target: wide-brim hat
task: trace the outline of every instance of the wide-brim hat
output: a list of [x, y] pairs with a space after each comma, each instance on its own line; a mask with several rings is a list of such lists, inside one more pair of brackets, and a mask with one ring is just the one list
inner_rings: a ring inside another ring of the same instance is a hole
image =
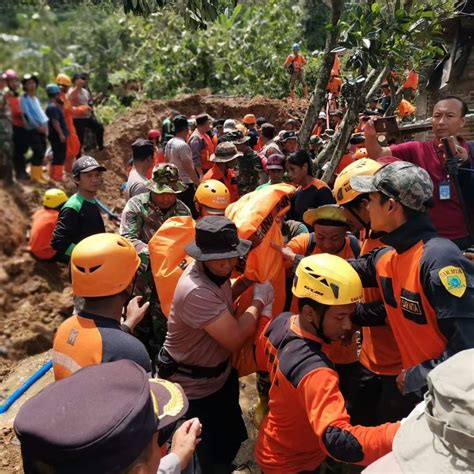
[[250, 250], [252, 243], [248, 240], [238, 238], [237, 229], [234, 223], [225, 217], [221, 216], [207, 216], [200, 219], [196, 225], [196, 237], [194, 241], [185, 248], [187, 254], [198, 261], [204, 261], [240, 257], [244, 257]]
[[224, 163], [232, 161], [238, 158], [243, 156], [243, 152], [238, 152], [233, 142], [221, 142], [216, 148], [215, 153], [211, 155], [210, 160], [211, 162]]

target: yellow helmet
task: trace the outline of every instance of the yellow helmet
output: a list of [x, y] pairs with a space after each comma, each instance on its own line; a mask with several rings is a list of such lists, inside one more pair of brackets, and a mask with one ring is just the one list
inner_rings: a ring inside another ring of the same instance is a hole
[[43, 200], [43, 206], [49, 208], [53, 209], [58, 207], [65, 203], [68, 199], [66, 193], [60, 189], [54, 188], [48, 190], [44, 193]]
[[352, 201], [362, 194], [354, 190], [350, 184], [351, 177], [356, 176], [372, 176], [383, 166], [376, 161], [368, 158], [363, 158], [352, 163], [348, 166], [339, 174], [334, 183], [333, 194], [338, 205], [343, 205]]
[[211, 179], [200, 183], [196, 191], [194, 199], [198, 204], [207, 208], [206, 210], [209, 215], [215, 214], [218, 215], [223, 215], [225, 210], [230, 203], [230, 194], [228, 189], [221, 181]]
[[295, 276], [293, 282], [292, 293], [298, 298], [308, 298], [324, 305], [342, 305], [360, 302], [363, 297], [363, 290], [360, 278], [357, 273], [347, 261], [337, 256], [328, 254], [317, 254], [303, 258], [296, 269]]
[[56, 84], [63, 86], [70, 87], [72, 84], [71, 78], [68, 75], [61, 73], [57, 75], [56, 80]]
[[130, 241], [120, 235], [108, 233], [100, 233], [85, 238], [76, 245], [71, 256], [71, 266], [72, 286], [74, 295], [82, 297], [101, 297], [115, 295], [126, 289], [134, 279], [137, 270], [140, 265], [140, 258]]

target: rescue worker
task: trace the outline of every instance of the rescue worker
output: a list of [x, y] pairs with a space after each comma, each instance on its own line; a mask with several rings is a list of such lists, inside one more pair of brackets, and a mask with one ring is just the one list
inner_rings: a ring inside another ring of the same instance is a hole
[[202, 217], [196, 224], [195, 239], [185, 250], [195, 261], [186, 268], [177, 285], [169, 318], [166, 339], [158, 358], [159, 376], [180, 384], [189, 400], [189, 409], [186, 417], [198, 417], [203, 425], [202, 438], [196, 450], [201, 472], [208, 474], [232, 472], [231, 464], [247, 434], [239, 403], [239, 385], [236, 371], [230, 366], [231, 353], [238, 351], [255, 332], [261, 314], [270, 315], [273, 298], [273, 287], [268, 283], [254, 285], [252, 302], [239, 319], [234, 318], [234, 301], [249, 285], [236, 284], [232, 288], [230, 277], [239, 259], [245, 256], [250, 249], [252, 242], [238, 238], [236, 226], [227, 218], [216, 216]]
[[60, 189], [53, 188], [46, 191], [43, 197], [43, 209], [39, 209], [33, 214], [29, 242], [29, 251], [37, 258], [41, 260], [53, 260], [60, 259], [65, 260], [62, 255], [57, 253], [52, 247], [51, 242], [54, 230], [56, 226], [59, 216], [59, 212], [68, 198], [64, 191]]
[[20, 106], [25, 126], [24, 145], [24, 154], [30, 147], [33, 152], [31, 160], [31, 177], [37, 184], [46, 184], [47, 182], [43, 175], [43, 162], [46, 151], [46, 136], [48, 128], [48, 118], [42, 109], [39, 101], [37, 97], [37, 89], [39, 84], [39, 80], [36, 74], [25, 74], [21, 82], [24, 90], [24, 94], [20, 99]]
[[[366, 256], [352, 262], [366, 287], [380, 287], [388, 319], [401, 354], [403, 369], [397, 378], [397, 386], [402, 393], [412, 396], [421, 397], [425, 390], [427, 373], [435, 366], [457, 352], [474, 347], [474, 289], [471, 283], [474, 276], [474, 263], [465, 258], [457, 246], [447, 239], [438, 237], [427, 213], [433, 197], [433, 184], [427, 171], [408, 162], [396, 161], [383, 167], [372, 176], [353, 176], [349, 184], [358, 193], [370, 193], [369, 208], [371, 227], [374, 232], [387, 232], [380, 240], [391, 247], [375, 250]], [[364, 321], [355, 319], [355, 323], [364, 326]], [[374, 322], [369, 317], [366, 322]]]
[[128, 200], [122, 213], [119, 233], [130, 241], [139, 255], [141, 262], [140, 277], [137, 282], [137, 291], [150, 301], [150, 310], [143, 322], [137, 330], [137, 335], [145, 344], [152, 358], [156, 355], [163, 343], [166, 333], [166, 318], [162, 312], [155, 285], [151, 273], [148, 243], [164, 222], [174, 216], [191, 216], [191, 210], [176, 196], [185, 190], [186, 186], [179, 179], [178, 169], [174, 165], [166, 163], [156, 167], [153, 172], [153, 179], [146, 182], [147, 192], [135, 196]]
[[406, 64], [404, 73], [405, 81], [402, 88], [403, 90], [403, 95], [405, 100], [412, 101], [414, 100], [418, 86], [419, 80], [419, 76], [415, 69]]
[[49, 84], [45, 87], [48, 98], [48, 104], [46, 110], [46, 114], [48, 118], [48, 137], [52, 151], [52, 161], [49, 168], [49, 175], [52, 180], [58, 182], [64, 181], [64, 164], [66, 159], [67, 145], [67, 139], [69, 135], [69, 131], [67, 127], [63, 111], [62, 103], [60, 97], [61, 90], [57, 84]]
[[292, 47], [292, 52], [286, 59], [284, 64], [284, 68], [285, 68], [290, 77], [290, 100], [295, 99], [295, 83], [299, 82], [303, 88], [304, 99], [308, 99], [308, 90], [305, 79], [304, 68], [307, 62], [305, 58], [300, 53], [300, 47], [299, 43], [294, 43]]
[[101, 215], [95, 200], [99, 188], [102, 184], [102, 173], [106, 171], [106, 168], [98, 163], [94, 158], [87, 156], [83, 156], [75, 161], [72, 171], [74, 181], [77, 187], [77, 192], [69, 198], [60, 211], [59, 218], [52, 237], [51, 245], [61, 258], [68, 260], [74, 248], [80, 241], [89, 236], [105, 232], [104, 222]]
[[284, 155], [278, 154], [273, 154], [268, 157], [266, 163], [266, 167], [268, 174], [268, 181], [265, 183], [257, 187], [256, 190], [258, 190], [270, 185], [279, 183], [283, 182], [283, 178], [285, 170], [285, 159]]
[[281, 147], [281, 150], [285, 156], [289, 156], [290, 154], [295, 153], [298, 149], [298, 140], [296, 132], [292, 131], [283, 131], [278, 141]]
[[154, 154], [153, 165], [146, 175], [149, 180], [152, 176], [152, 171], [154, 167], [161, 163], [165, 163], [164, 149], [162, 147], [160, 143], [161, 137], [161, 132], [156, 129], [151, 129], [148, 131], [147, 138], [153, 143], [154, 149]]
[[[402, 362], [400, 353], [391, 328], [386, 323], [380, 326], [362, 327], [362, 342], [359, 360], [360, 364], [356, 378], [357, 390], [353, 407], [351, 413], [351, 422], [368, 426], [372, 426], [389, 421], [393, 422], [407, 416], [412, 407], [412, 403], [401, 395], [396, 386], [396, 378], [402, 369]], [[363, 236], [360, 256], [367, 255], [370, 251], [385, 246], [379, 239], [383, 234], [374, 233], [370, 227], [370, 217], [368, 209], [369, 195], [357, 192], [351, 187], [350, 180], [353, 176], [371, 176], [381, 168], [380, 164], [373, 160], [365, 158], [347, 167], [336, 179], [333, 191], [337, 204], [343, 207], [351, 230]], [[378, 287], [364, 289], [364, 303], [382, 301], [382, 295]]]
[[[82, 368], [90, 365], [124, 359], [133, 360], [147, 372], [151, 372], [150, 360], [144, 345], [132, 335], [136, 325], [141, 321], [149, 305], [148, 301], [140, 306], [141, 295], [131, 299], [137, 271], [140, 265], [140, 260], [133, 246], [127, 239], [115, 234], [104, 233], [90, 236], [83, 240], [75, 247], [71, 257], [71, 269], [72, 289], [75, 297], [81, 297], [85, 299], [83, 310], [67, 319], [59, 326], [53, 342], [53, 367], [55, 380], [60, 380], [73, 374]], [[121, 326], [121, 320], [124, 309], [126, 319]]]
[[254, 114], [246, 114], [243, 119], [243, 123], [248, 133], [243, 133], [244, 135], [249, 137], [250, 139], [247, 145], [253, 149], [254, 149], [258, 143], [259, 135], [256, 129], [256, 118]]
[[73, 86], [68, 93], [68, 97], [73, 107], [74, 125], [82, 148], [84, 144], [85, 132], [88, 127], [94, 134], [98, 150], [104, 149], [104, 126], [96, 119], [92, 106], [93, 102], [89, 90], [87, 89], [88, 77], [87, 73], [78, 73], [73, 76]]
[[196, 116], [196, 129], [194, 130], [189, 138], [188, 143], [192, 151], [193, 161], [198, 175], [201, 176], [207, 172], [212, 167], [212, 163], [210, 161], [210, 156], [215, 152], [215, 146], [208, 132], [211, 130], [211, 118], [205, 113]]
[[64, 165], [65, 172], [69, 174], [71, 173], [74, 160], [79, 153], [81, 145], [75, 129], [73, 118], [73, 107], [67, 96], [67, 92], [72, 85], [72, 81], [68, 75], [61, 73], [56, 76], [56, 84], [60, 87], [61, 91], [59, 96], [63, 106], [63, 111], [64, 117], [69, 134], [66, 143], [66, 159]]
[[23, 404], [14, 421], [15, 433], [21, 445], [23, 471], [28, 474], [38, 474], [46, 472], [87, 472], [91, 474], [115, 473], [138, 474], [148, 473], [159, 474], [177, 474], [183, 470], [191, 459], [201, 432], [200, 420], [194, 419], [182, 424], [174, 434], [169, 454], [163, 457], [161, 452], [174, 427], [187, 410], [187, 400], [180, 387], [158, 379], [150, 379], [148, 374], [133, 361], [121, 360], [103, 364], [96, 364], [63, 381], [51, 384]]
[[259, 182], [259, 176], [263, 171], [262, 161], [254, 150], [249, 146], [251, 139], [249, 135], [245, 136], [239, 131], [237, 131], [226, 134], [226, 139], [234, 144], [238, 151], [242, 153], [242, 156], [238, 159], [236, 167], [236, 173], [238, 177], [238, 187], [239, 197], [255, 190]]
[[[335, 202], [330, 189], [323, 181], [313, 177], [312, 162], [310, 155], [303, 150], [291, 154], [287, 157], [286, 164], [289, 180], [298, 188], [292, 200], [292, 206], [289, 215], [290, 219], [304, 222], [303, 215], [307, 210], [316, 208], [326, 204], [332, 204]], [[311, 226], [307, 227], [311, 232]]]
[[[468, 144], [459, 134], [466, 121], [465, 115], [468, 111], [467, 104], [457, 97], [450, 96], [436, 102], [433, 109], [432, 118], [432, 130], [435, 137], [430, 141], [412, 141], [387, 147], [381, 147], [377, 139], [377, 134], [373, 120], [368, 121], [364, 131], [366, 139], [366, 146], [369, 156], [374, 159], [378, 159], [384, 156], [392, 156], [419, 166], [426, 170], [433, 182], [435, 188], [433, 196], [434, 205], [428, 212], [439, 235], [453, 241], [462, 249], [469, 247], [473, 242], [468, 226], [468, 220], [465, 216], [462, 208], [453, 177], [449, 175], [446, 165], [446, 155], [440, 139], [451, 136], [455, 137], [456, 151], [458, 159], [461, 164], [458, 177], [463, 195], [467, 197], [472, 191], [471, 173], [462, 169], [474, 167], [474, 154], [469, 148]], [[467, 211], [471, 219], [474, 214], [474, 206], [470, 200], [466, 200]]]
[[17, 91], [20, 84], [17, 74], [13, 69], [7, 69], [4, 74], [7, 82], [8, 90], [5, 95], [8, 102], [11, 115], [11, 122], [13, 129], [13, 165], [15, 173], [15, 177], [17, 181], [29, 180], [30, 176], [26, 170], [25, 154], [27, 150], [27, 146], [26, 131], [20, 104], [20, 93]]
[[277, 153], [282, 153], [278, 145], [274, 140], [276, 132], [275, 131], [275, 127], [270, 123], [264, 123], [261, 128], [261, 137], [263, 146], [261, 152], [262, 155], [268, 158], [271, 155]]
[[215, 152], [210, 159], [214, 164], [212, 168], [203, 176], [202, 180], [203, 182], [209, 179], [215, 179], [222, 182], [226, 186], [230, 193], [231, 197], [231, 202], [235, 202], [239, 199], [238, 182], [234, 169], [237, 160], [243, 156], [243, 153], [239, 152], [233, 143], [227, 142], [223, 142], [218, 144]]
[[261, 470], [266, 473], [286, 473], [315, 472], [327, 456], [341, 462], [368, 465], [391, 450], [393, 438], [399, 427], [399, 423], [389, 424], [369, 428], [351, 425], [338, 384], [338, 376], [332, 363], [322, 350], [323, 343], [329, 344], [338, 340], [351, 326], [351, 316], [363, 296], [361, 281], [357, 274], [346, 261], [336, 256], [321, 254], [307, 257], [302, 260], [296, 271], [292, 289], [294, 296], [298, 298], [298, 314], [283, 313], [269, 323], [257, 345], [257, 357], [261, 364], [265, 364], [270, 374], [269, 412], [261, 427], [256, 444], [256, 458]]
[[195, 199], [195, 207], [198, 213], [199, 217], [218, 215], [224, 216], [225, 210], [230, 203], [230, 193], [226, 186], [221, 181], [211, 179], [203, 182], [198, 186], [194, 199]]
[[323, 134], [326, 129], [327, 125], [327, 117], [326, 112], [322, 111], [320, 112], [319, 112], [317, 121], [313, 129], [312, 134], [313, 135], [315, 135], [319, 137]]
[[147, 184], [149, 172], [153, 168], [155, 148], [151, 140], [137, 139], [132, 144], [132, 168], [128, 176], [125, 191], [125, 196], [127, 200], [139, 194], [145, 193], [148, 191]]

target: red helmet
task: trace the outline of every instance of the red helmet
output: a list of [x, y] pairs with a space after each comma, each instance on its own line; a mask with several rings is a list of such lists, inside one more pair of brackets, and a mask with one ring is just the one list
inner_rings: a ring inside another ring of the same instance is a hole
[[6, 79], [14, 79], [18, 78], [16, 71], [12, 69], [7, 69], [4, 73], [5, 80]]
[[150, 129], [148, 133], [148, 139], [152, 140], [153, 139], [160, 138], [161, 136], [161, 134], [159, 130], [155, 129]]

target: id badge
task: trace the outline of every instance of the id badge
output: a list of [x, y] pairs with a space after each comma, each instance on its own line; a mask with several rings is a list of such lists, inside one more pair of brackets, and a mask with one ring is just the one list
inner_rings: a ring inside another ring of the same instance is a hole
[[439, 183], [439, 199], [442, 200], [447, 200], [451, 199], [451, 191], [450, 182], [448, 181], [444, 181]]

